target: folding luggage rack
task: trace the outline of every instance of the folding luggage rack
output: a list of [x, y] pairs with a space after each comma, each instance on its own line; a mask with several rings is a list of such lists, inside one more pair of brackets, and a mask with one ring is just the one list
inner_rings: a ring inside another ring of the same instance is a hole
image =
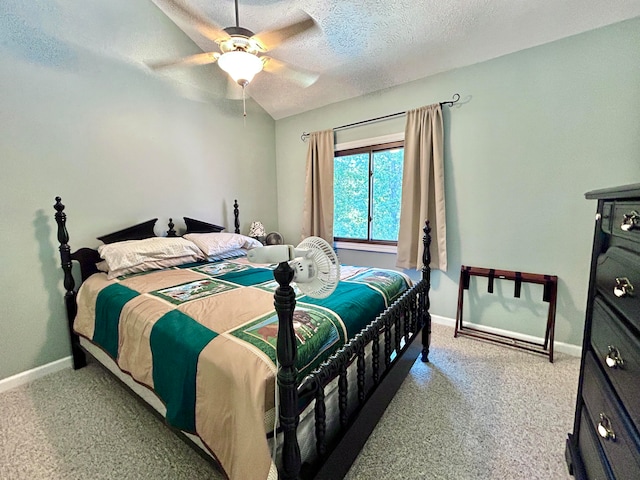
[[[555, 318], [557, 294], [557, 276], [477, 267], [461, 265], [456, 321], [454, 337], [464, 335], [518, 348], [548, 356], [550, 362], [553, 362], [553, 349]], [[514, 296], [519, 299], [523, 282], [544, 285], [543, 301], [549, 303], [546, 329], [543, 343], [520, 339], [512, 336], [490, 332], [463, 324], [463, 310], [464, 290], [469, 290], [471, 276], [488, 277], [488, 293], [493, 293], [494, 282], [495, 278], [515, 281]]]

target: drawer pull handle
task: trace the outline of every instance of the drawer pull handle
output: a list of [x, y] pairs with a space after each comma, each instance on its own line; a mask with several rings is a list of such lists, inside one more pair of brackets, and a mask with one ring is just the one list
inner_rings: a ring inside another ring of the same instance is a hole
[[604, 413], [600, 413], [600, 421], [597, 426], [597, 430], [599, 435], [606, 440], [610, 440], [615, 441], [616, 437], [615, 433], [611, 427], [611, 423], [608, 417]]
[[640, 214], [636, 211], [632, 211], [631, 213], [623, 215], [623, 220], [620, 228], [624, 231], [629, 231], [640, 228]]
[[609, 345], [608, 347], [609, 353], [605, 356], [605, 361], [608, 367], [612, 368], [616, 368], [624, 366], [624, 361], [620, 355], [619, 351], [615, 346]]
[[615, 296], [621, 298], [630, 295], [634, 290], [633, 286], [625, 276], [621, 278], [616, 278], [616, 285], [614, 288], [614, 292]]

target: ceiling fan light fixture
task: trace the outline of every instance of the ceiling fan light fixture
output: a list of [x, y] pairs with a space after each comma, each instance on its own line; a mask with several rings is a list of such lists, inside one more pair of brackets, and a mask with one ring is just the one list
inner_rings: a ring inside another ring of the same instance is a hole
[[261, 59], [255, 55], [241, 50], [227, 52], [222, 54], [218, 60], [218, 64], [224, 71], [228, 73], [235, 82], [244, 87], [253, 80], [254, 76], [263, 69], [263, 63]]

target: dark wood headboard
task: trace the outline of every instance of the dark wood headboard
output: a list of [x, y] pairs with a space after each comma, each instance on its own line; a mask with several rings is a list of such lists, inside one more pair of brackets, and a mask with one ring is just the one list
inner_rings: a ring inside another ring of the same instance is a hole
[[[65, 207], [61, 202], [61, 197], [56, 197], [54, 208], [56, 212], [55, 217], [58, 228], [57, 234], [64, 275], [64, 284], [67, 292], [75, 290], [75, 282], [71, 273], [72, 261], [76, 261], [80, 264], [81, 276], [81, 282], [98, 271], [96, 265], [101, 259], [96, 249], [84, 247], [72, 252], [69, 245], [69, 236], [66, 226], [66, 218]], [[129, 240], [138, 240], [155, 237], [154, 227], [158, 219], [156, 218], [110, 233], [96, 237], [105, 244]], [[185, 233], [206, 233], [223, 231], [225, 227], [183, 216], [187, 229]], [[240, 233], [239, 226], [239, 207], [236, 199], [234, 202], [234, 221], [235, 233]], [[167, 237], [177, 237], [172, 218], [169, 218]]]
[[[96, 238], [106, 244], [129, 240], [138, 240], [153, 237], [155, 236], [154, 227], [158, 219], [157, 218], [108, 234]], [[173, 230], [171, 226], [169, 231]], [[170, 225], [172, 220], [170, 218]]]

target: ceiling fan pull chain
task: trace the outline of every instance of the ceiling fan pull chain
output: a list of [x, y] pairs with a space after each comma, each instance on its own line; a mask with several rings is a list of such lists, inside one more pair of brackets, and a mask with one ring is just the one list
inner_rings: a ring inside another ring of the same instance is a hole
[[246, 126], [246, 115], [247, 117], [246, 110], [246, 102], [245, 91], [245, 87], [243, 84], [242, 88], [243, 100], [243, 120], [245, 128]]

